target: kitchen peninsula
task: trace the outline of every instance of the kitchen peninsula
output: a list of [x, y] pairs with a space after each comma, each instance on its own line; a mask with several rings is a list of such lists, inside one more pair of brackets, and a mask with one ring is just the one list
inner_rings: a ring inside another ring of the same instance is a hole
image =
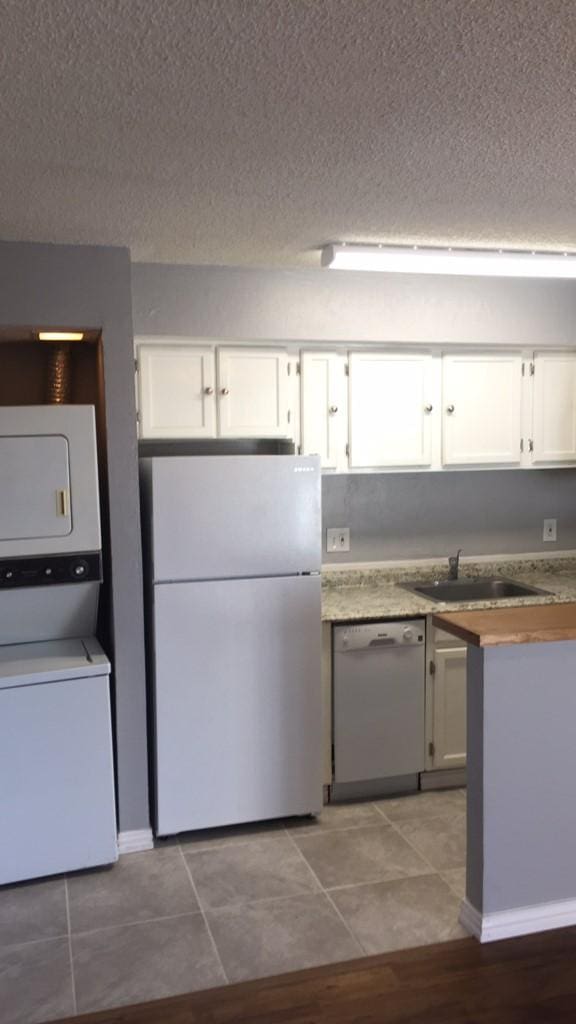
[[576, 924], [576, 817], [573, 794], [576, 771], [576, 603], [435, 613], [433, 624], [465, 641], [468, 645], [467, 716], [468, 748], [468, 848], [466, 897], [461, 911], [461, 923], [482, 942]]
[[461, 558], [460, 572], [461, 578], [502, 577], [540, 590], [536, 596], [501, 598], [497, 600], [438, 602], [415, 592], [412, 585], [417, 581], [446, 578], [448, 562], [436, 560], [380, 565], [365, 564], [359, 567], [324, 566], [322, 576], [324, 745], [324, 785], [331, 786], [333, 779], [332, 744], [332, 647], [333, 627], [339, 624], [415, 619], [421, 617], [426, 620], [426, 768], [420, 779], [421, 788], [426, 789], [449, 785], [456, 786], [465, 784], [466, 754], [466, 642], [432, 625], [432, 614], [480, 610], [568, 604], [576, 601], [576, 560], [570, 552], [551, 556], [492, 557], [483, 559]]

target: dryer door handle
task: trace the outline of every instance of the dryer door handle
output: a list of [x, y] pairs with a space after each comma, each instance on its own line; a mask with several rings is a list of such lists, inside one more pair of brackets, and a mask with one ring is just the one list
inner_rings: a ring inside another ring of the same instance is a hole
[[56, 491], [57, 509], [57, 514], [66, 518], [69, 514], [69, 493], [68, 489], [60, 489]]

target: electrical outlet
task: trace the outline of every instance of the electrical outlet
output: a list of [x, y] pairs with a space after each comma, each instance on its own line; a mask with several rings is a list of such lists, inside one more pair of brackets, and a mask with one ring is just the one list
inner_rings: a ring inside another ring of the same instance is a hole
[[350, 528], [327, 528], [326, 547], [327, 552], [350, 552]]
[[543, 542], [555, 542], [557, 539], [557, 520], [553, 518], [543, 520]]

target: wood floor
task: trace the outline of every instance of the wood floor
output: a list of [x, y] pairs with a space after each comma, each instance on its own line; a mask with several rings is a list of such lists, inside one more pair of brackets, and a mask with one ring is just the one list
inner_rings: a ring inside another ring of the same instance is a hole
[[70, 1018], [66, 1024], [249, 1024], [320, 1024], [416, 1024], [549, 1024], [576, 1021], [576, 927], [484, 945], [469, 939], [392, 953], [129, 1007]]

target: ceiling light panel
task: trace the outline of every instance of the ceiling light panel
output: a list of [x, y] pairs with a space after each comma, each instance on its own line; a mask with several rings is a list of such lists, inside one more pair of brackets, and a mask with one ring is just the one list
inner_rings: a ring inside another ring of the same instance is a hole
[[429, 248], [371, 245], [325, 245], [322, 254], [322, 266], [332, 269], [401, 273], [532, 278], [576, 278], [576, 255], [563, 252], [553, 253], [440, 248]]
[[38, 338], [40, 341], [59, 342], [63, 342], [82, 341], [84, 338], [84, 332], [65, 332], [43, 331], [38, 332]]

